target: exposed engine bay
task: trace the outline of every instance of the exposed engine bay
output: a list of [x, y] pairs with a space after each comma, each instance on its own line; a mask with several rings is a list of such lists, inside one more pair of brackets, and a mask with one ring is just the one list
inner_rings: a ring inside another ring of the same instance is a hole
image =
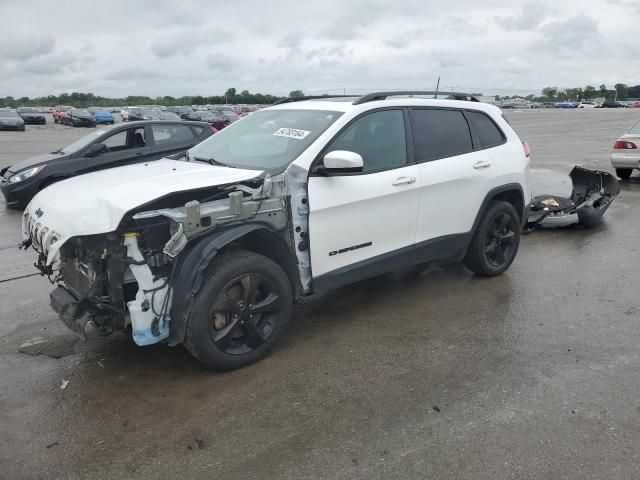
[[580, 225], [586, 227], [592, 227], [601, 221], [604, 214], [620, 191], [619, 181], [614, 175], [601, 171], [588, 169], [575, 165], [569, 175], [572, 182], [572, 191], [570, 197], [546, 194], [537, 196], [532, 199], [527, 223], [524, 228], [524, 232], [530, 232], [539, 228], [552, 228], [565, 227], [571, 225]]
[[[47, 246], [53, 242], [45, 240], [47, 233], [34, 216], [25, 211], [23, 230], [29, 233], [29, 239], [22, 243], [23, 248], [33, 246], [39, 256], [36, 267], [57, 286], [50, 294], [51, 305], [70, 329], [85, 337], [86, 323], [91, 323], [104, 335], [131, 327], [133, 339], [137, 345], [147, 345], [167, 340], [172, 343], [170, 326], [174, 301], [176, 274], [182, 252], [213, 232], [220, 233], [243, 224], [263, 227], [279, 236], [297, 266], [303, 291], [308, 290], [311, 278], [309, 252], [305, 241], [308, 228], [308, 207], [306, 197], [306, 175], [301, 171], [299, 180], [294, 167], [291, 172], [274, 177], [262, 172], [256, 178], [231, 185], [222, 185], [205, 189], [178, 192], [128, 212], [122, 219], [116, 231], [104, 234], [72, 237], [62, 245], [55, 262], [48, 262]], [[190, 272], [192, 278], [197, 278], [196, 272]]]

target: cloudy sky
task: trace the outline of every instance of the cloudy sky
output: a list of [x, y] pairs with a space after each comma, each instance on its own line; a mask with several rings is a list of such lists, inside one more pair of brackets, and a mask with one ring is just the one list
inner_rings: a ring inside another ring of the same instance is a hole
[[430, 2], [423, 0], [330, 0], [298, 2], [275, 0], [148, 0], [70, 1], [32, 0], [0, 0], [2, 19], [0, 50], [0, 96], [36, 96], [75, 91], [107, 96], [146, 95], [220, 95], [228, 88], [283, 95], [296, 88], [309, 93], [357, 93], [370, 89], [395, 88], [433, 88], [439, 75], [443, 87], [493, 94], [528, 93], [551, 84], [562, 87], [622, 83], [640, 84], [640, 43], [638, 39], [639, 0], [543, 0], [506, 2], [502, 0]]

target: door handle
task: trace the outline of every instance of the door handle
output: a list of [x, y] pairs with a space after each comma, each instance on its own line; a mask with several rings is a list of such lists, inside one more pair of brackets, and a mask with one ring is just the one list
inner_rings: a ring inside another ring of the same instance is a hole
[[395, 180], [392, 183], [393, 186], [397, 186], [405, 184], [412, 184], [416, 181], [416, 177], [400, 177]]
[[139, 152], [134, 155], [136, 156], [141, 156], [145, 154], [143, 152]]
[[490, 167], [492, 165], [491, 162], [487, 161], [479, 161], [474, 164], [473, 163], [473, 168], [476, 169], [481, 169]]

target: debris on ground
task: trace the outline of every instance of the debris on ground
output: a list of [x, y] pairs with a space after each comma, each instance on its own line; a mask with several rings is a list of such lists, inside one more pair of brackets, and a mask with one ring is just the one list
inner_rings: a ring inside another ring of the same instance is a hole
[[62, 390], [66, 389], [70, 381], [66, 380], [63, 379], [60, 388]]
[[550, 198], [541, 201], [541, 203], [545, 205], [546, 206], [560, 207], [560, 206], [559, 202], [554, 199], [553, 197], [548, 197]]
[[433, 405], [433, 410], [439, 413], [440, 412], [440, 408], [436, 405]]
[[200, 439], [196, 439], [196, 444], [199, 450], [200, 449], [204, 449], [205, 447], [204, 441]]
[[46, 448], [49, 449], [60, 444], [58, 443], [60, 442], [56, 441], [50, 444], [46, 445]]
[[18, 352], [33, 356], [43, 355], [58, 359], [71, 355], [75, 353], [74, 348], [75, 343], [79, 340], [79, 337], [75, 335], [61, 335], [48, 338], [37, 337], [30, 340], [21, 345]]

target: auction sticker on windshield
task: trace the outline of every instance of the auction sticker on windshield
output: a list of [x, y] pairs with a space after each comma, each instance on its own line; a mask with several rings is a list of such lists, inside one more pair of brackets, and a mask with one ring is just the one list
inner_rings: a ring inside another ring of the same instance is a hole
[[312, 132], [304, 130], [299, 129], [287, 128], [280, 128], [272, 135], [277, 136], [298, 139], [303, 139]]

